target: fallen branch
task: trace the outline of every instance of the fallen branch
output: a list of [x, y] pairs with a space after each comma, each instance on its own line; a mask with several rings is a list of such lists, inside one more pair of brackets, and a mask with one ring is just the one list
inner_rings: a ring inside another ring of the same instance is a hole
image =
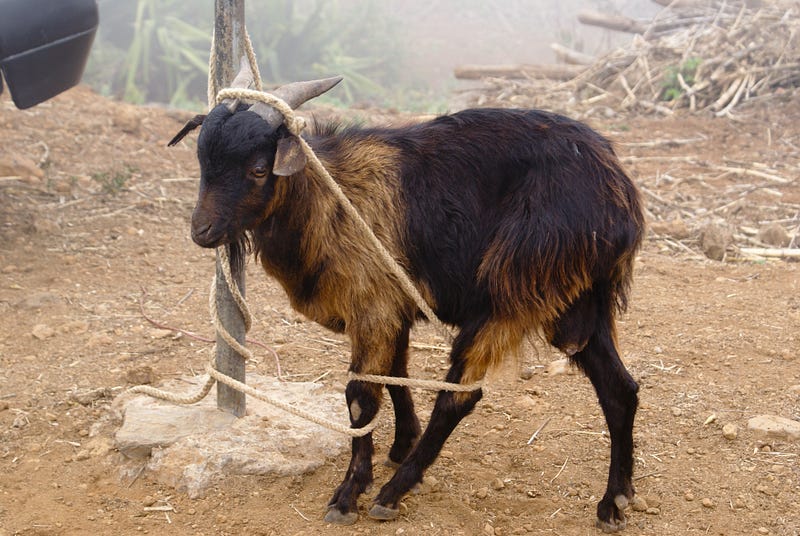
[[501, 78], [523, 79], [538, 78], [545, 78], [559, 80], [570, 80], [584, 71], [585, 67], [577, 65], [531, 64], [509, 64], [505, 65], [466, 65], [456, 66], [453, 71], [455, 78], [460, 79], [472, 80], [492, 77]]
[[796, 259], [800, 259], [800, 248], [739, 248], [739, 251], [743, 254], [751, 256], [777, 258]]

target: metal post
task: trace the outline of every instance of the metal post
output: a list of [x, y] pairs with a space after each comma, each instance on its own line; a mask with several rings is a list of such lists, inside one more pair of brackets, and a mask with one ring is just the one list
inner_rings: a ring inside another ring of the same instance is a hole
[[[229, 86], [236, 74], [244, 51], [243, 41], [245, 25], [244, 0], [215, 0], [215, 22], [216, 86], [221, 89]], [[245, 323], [242, 315], [233, 299], [221, 269], [221, 260], [217, 254], [216, 269], [217, 284], [216, 297], [219, 320], [223, 327], [239, 342], [243, 344], [245, 337]], [[236, 352], [217, 334], [216, 368], [221, 372], [241, 382], [245, 382], [245, 358]], [[238, 417], [244, 416], [246, 409], [245, 394], [217, 382], [217, 407]], [[233, 263], [232, 276], [244, 297], [245, 281], [243, 263]], [[241, 271], [237, 264], [243, 265]]]

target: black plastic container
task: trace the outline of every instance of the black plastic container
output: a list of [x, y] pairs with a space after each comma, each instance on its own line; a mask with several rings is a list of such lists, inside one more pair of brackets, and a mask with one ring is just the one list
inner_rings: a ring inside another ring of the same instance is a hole
[[46, 100], [75, 85], [80, 81], [99, 21], [97, 6], [95, 0], [0, 0], [0, 67], [17, 108], [27, 108]]

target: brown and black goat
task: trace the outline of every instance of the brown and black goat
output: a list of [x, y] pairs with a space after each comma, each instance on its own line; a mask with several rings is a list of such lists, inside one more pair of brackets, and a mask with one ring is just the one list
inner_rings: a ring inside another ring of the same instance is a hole
[[[542, 333], [548, 342], [565, 352], [591, 380], [603, 409], [612, 441], [608, 486], [597, 508], [598, 526], [608, 531], [625, 527], [624, 509], [633, 495], [633, 429], [638, 387], [621, 362], [616, 346], [615, 316], [626, 304], [635, 254], [643, 236], [643, 219], [639, 194], [621, 166], [609, 142], [586, 125], [552, 113], [534, 110], [472, 109], [403, 128], [361, 128], [317, 127], [306, 140], [383, 244], [402, 265], [440, 319], [457, 328], [446, 381], [465, 384], [482, 380], [487, 370], [514, 352], [529, 333]], [[319, 178], [292, 149], [297, 143], [275, 113], [259, 104], [248, 107], [234, 102], [217, 106], [206, 117], [198, 116], [176, 136], [171, 145], [202, 123], [198, 146], [201, 175], [199, 198], [192, 217], [192, 238], [202, 247], [249, 243], [266, 272], [282, 284], [294, 308], [327, 328], [348, 334], [352, 343], [352, 372], [406, 377], [409, 330], [421, 313], [384, 267], [381, 260]], [[383, 521], [397, 517], [401, 499], [420, 481], [453, 430], [483, 396], [480, 390], [466, 393], [439, 392], [427, 429], [422, 434], [408, 387], [388, 386], [397, 422], [388, 461], [400, 466], [374, 499], [369, 516]], [[348, 525], [358, 518], [357, 499], [373, 481], [371, 434], [352, 440], [352, 456], [346, 475], [328, 505], [325, 521]], [[345, 391], [352, 427], [362, 427], [376, 416], [382, 396], [382, 385], [350, 380]], [[277, 91], [293, 108], [336, 84], [302, 86], [298, 97], [292, 84]]]

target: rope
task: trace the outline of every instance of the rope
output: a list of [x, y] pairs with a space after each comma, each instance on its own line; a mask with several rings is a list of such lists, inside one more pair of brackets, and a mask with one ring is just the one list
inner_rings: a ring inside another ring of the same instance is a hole
[[[312, 168], [327, 186], [378, 253], [381, 259], [406, 293], [448, 341], [452, 341], [452, 333], [438, 318], [415, 286], [406, 272], [377, 237], [318, 158], [311, 147], [300, 135], [306, 122], [295, 115], [294, 110], [280, 98], [262, 91], [262, 83], [251, 41], [245, 29], [243, 43], [254, 78], [256, 89], [226, 88], [218, 91], [216, 84], [216, 60], [214, 50], [214, 38], [212, 34], [212, 50], [209, 63], [208, 100], [210, 109], [225, 99], [235, 99], [257, 101], [270, 105], [283, 115], [286, 128], [297, 137]], [[296, 416], [330, 429], [354, 437], [360, 437], [372, 432], [378, 424], [377, 413], [370, 423], [360, 428], [353, 428], [321, 418], [300, 408], [273, 398], [259, 390], [219, 372], [211, 361], [206, 368], [208, 378], [197, 394], [182, 396], [144, 385], [131, 388], [129, 392], [142, 394], [179, 404], [193, 404], [203, 399], [217, 381]], [[348, 375], [350, 380], [382, 384], [421, 388], [435, 391], [471, 392], [481, 388], [482, 381], [465, 385], [448, 382], [354, 373]], [[228, 245], [216, 249], [219, 258], [224, 279], [245, 321], [245, 331], [249, 331], [252, 324], [252, 316], [245, 300], [231, 274]], [[217, 279], [215, 275], [212, 281], [209, 298], [209, 311], [217, 334], [234, 350], [247, 360], [252, 359], [253, 353], [233, 337], [223, 326], [218, 315], [216, 300]]]

